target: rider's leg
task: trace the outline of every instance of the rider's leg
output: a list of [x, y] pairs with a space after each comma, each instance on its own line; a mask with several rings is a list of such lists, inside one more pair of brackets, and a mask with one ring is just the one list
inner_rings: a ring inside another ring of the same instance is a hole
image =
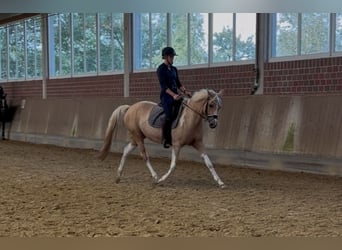
[[163, 135], [162, 141], [165, 148], [171, 147], [172, 143], [171, 130], [173, 114], [173, 102], [172, 102], [168, 100], [164, 100], [163, 107], [165, 114], [165, 119], [164, 123], [162, 127], [162, 137]]
[[167, 148], [171, 146], [172, 144], [171, 127], [172, 125], [172, 120], [168, 117], [166, 117], [162, 128], [163, 138], [163, 144], [165, 148]]

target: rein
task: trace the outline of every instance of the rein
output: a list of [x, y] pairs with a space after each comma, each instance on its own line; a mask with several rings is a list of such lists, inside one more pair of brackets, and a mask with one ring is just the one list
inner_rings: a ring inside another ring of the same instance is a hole
[[208, 120], [208, 115], [204, 115], [196, 110], [194, 109], [183, 100], [182, 103], [182, 104], [188, 108], [195, 113], [199, 115], [202, 119], [207, 120]]

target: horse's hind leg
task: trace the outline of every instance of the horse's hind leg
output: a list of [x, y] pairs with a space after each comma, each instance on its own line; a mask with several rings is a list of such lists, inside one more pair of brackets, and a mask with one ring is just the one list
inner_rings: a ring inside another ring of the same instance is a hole
[[158, 178], [157, 174], [154, 170], [150, 162], [149, 156], [146, 151], [146, 149], [143, 142], [139, 143], [138, 144], [138, 145], [140, 149], [141, 155], [145, 162], [148, 168], [155, 183], [157, 182]]
[[127, 144], [124, 149], [123, 154], [121, 158], [120, 164], [118, 168], [117, 173], [116, 183], [119, 183], [120, 181], [121, 176], [123, 171], [124, 164], [128, 155], [138, 146], [136, 145], [131, 142]]

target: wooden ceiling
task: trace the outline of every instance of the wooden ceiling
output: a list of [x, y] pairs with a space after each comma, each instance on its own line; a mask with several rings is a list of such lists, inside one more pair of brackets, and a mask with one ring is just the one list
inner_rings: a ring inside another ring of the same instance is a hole
[[15, 21], [19, 19], [20, 19], [36, 15], [39, 13], [0, 13], [0, 25], [3, 24]]

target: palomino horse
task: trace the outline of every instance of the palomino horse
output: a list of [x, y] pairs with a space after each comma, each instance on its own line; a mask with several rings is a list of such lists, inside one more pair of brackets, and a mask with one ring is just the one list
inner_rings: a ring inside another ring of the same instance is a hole
[[125, 146], [117, 172], [117, 176], [116, 183], [120, 181], [125, 161], [128, 155], [138, 146], [142, 156], [155, 182], [158, 183], [165, 181], [175, 168], [176, 164], [181, 148], [185, 145], [189, 145], [195, 148], [200, 154], [205, 164], [208, 168], [214, 179], [221, 188], [226, 187], [217, 174], [210, 159], [204, 150], [203, 140], [202, 119], [208, 122], [210, 128], [216, 128], [219, 115], [219, 111], [222, 105], [222, 90], [218, 93], [213, 90], [202, 89], [202, 90], [195, 92], [191, 98], [183, 101], [184, 109], [179, 120], [178, 126], [172, 130], [172, 154], [170, 168], [159, 180], [150, 162], [150, 160], [145, 148], [144, 139], [147, 138], [156, 143], [161, 143], [162, 139], [162, 133], [160, 128], [156, 128], [150, 125], [148, 120], [151, 111], [157, 104], [153, 102], [145, 101], [141, 101], [131, 105], [122, 105], [115, 109], [110, 118], [108, 124], [105, 134], [104, 143], [99, 153], [99, 158], [103, 160], [107, 155], [110, 149], [112, 141], [113, 133], [117, 129], [119, 120], [123, 118], [124, 124], [130, 135], [130, 142]]

